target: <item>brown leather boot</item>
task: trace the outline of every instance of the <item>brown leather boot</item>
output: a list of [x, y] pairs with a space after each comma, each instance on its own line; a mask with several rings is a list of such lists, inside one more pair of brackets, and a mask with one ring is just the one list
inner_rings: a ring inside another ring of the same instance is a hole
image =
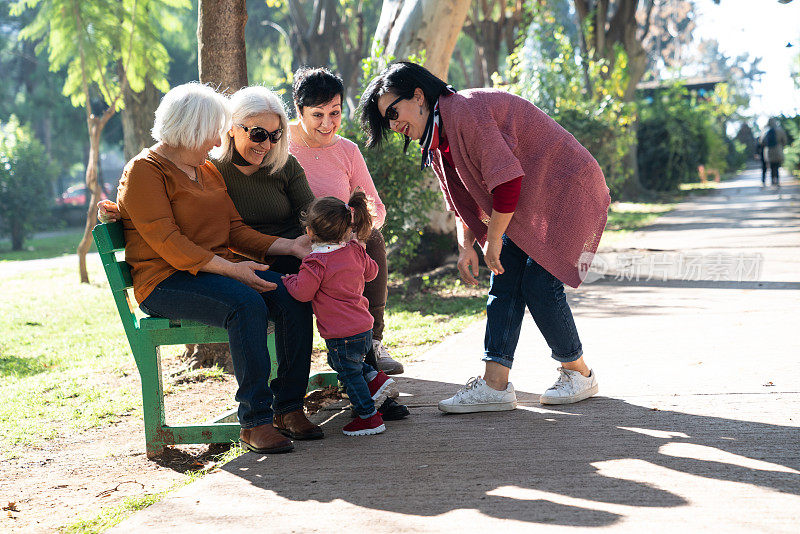
[[293, 442], [282, 435], [273, 428], [272, 424], [267, 423], [252, 428], [240, 430], [240, 443], [244, 449], [258, 453], [265, 454], [272, 454], [288, 452], [294, 448]]
[[273, 426], [283, 435], [296, 440], [309, 440], [320, 439], [324, 437], [324, 433], [322, 429], [308, 420], [302, 408], [285, 414], [278, 415], [274, 415]]

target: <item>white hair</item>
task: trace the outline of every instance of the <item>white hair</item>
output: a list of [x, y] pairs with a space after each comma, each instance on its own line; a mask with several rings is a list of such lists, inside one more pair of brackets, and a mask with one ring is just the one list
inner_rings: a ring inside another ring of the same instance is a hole
[[168, 145], [198, 151], [205, 143], [219, 135], [223, 137], [228, 127], [230, 119], [225, 97], [209, 86], [198, 82], [191, 82], [174, 87], [162, 99], [155, 113], [155, 120], [151, 133], [153, 138]]
[[[271, 90], [262, 86], [249, 86], [238, 91], [229, 98], [229, 109], [232, 115], [232, 124], [238, 124], [250, 117], [264, 113], [272, 113], [278, 116], [282, 133], [280, 140], [268, 151], [259, 167], [267, 167], [272, 172], [282, 169], [288, 158], [288, 119], [284, 104], [280, 98]], [[222, 145], [214, 151], [214, 156], [221, 161], [230, 161], [233, 155], [234, 145], [232, 137], [226, 134], [222, 136]]]

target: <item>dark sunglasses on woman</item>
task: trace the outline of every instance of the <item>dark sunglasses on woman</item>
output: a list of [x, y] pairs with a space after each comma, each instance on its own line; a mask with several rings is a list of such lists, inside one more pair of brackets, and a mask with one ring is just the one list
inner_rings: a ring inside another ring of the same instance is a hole
[[247, 127], [241, 124], [238, 124], [245, 132], [249, 134], [249, 139], [256, 143], [261, 143], [269, 139], [271, 143], [275, 144], [282, 138], [282, 128], [279, 128], [272, 132], [267, 131], [266, 129], [258, 126], [252, 127]]
[[397, 120], [398, 116], [398, 111], [393, 106], [398, 102], [404, 99], [404, 97], [399, 97], [393, 101], [385, 110], [384, 117], [387, 122], [391, 120]]

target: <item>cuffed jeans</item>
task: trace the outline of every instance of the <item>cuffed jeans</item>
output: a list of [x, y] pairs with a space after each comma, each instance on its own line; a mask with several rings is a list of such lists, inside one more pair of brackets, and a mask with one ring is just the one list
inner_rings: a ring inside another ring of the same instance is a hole
[[372, 347], [372, 330], [368, 331], [344, 338], [333, 338], [325, 340], [328, 351], [328, 363], [337, 373], [339, 379], [344, 385], [350, 401], [359, 417], [366, 418], [370, 417], [377, 412], [367, 384], [366, 375], [375, 372], [374, 368], [365, 363], [365, 355]]
[[579, 359], [582, 354], [582, 347], [570, 308], [561, 282], [532, 259], [513, 242], [508, 236], [504, 234], [500, 258], [505, 273], [498, 275], [492, 274], [487, 305], [487, 318], [484, 361], [493, 361], [511, 369], [520, 333], [526, 305], [551, 350], [551, 357], [560, 362], [570, 362]]
[[[297, 302], [287, 293], [278, 273], [267, 271], [256, 272], [262, 279], [278, 284], [275, 290], [261, 293], [234, 279], [216, 274], [200, 272], [196, 276], [180, 270], [162, 281], [139, 306], [150, 315], [174, 319], [188, 319], [228, 330], [230, 349], [238, 386], [235, 398], [239, 402], [238, 417], [242, 428], [250, 428], [272, 422], [273, 413], [282, 414], [302, 408], [308, 380], [312, 342], [312, 314], [310, 304]], [[270, 360], [267, 347], [267, 324], [269, 318], [275, 323], [278, 371], [269, 388]]]

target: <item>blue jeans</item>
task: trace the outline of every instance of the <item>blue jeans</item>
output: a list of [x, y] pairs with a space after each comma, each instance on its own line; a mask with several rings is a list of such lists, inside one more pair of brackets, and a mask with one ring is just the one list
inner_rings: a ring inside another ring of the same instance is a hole
[[[234, 279], [216, 274], [202, 272], [195, 275], [180, 270], [162, 281], [139, 306], [150, 315], [174, 319], [188, 319], [223, 328], [228, 331], [230, 348], [238, 388], [235, 398], [239, 402], [238, 419], [244, 429], [272, 422], [273, 413], [282, 414], [302, 408], [308, 381], [312, 343], [312, 314], [310, 304], [297, 302], [287, 292], [280, 279], [280, 274], [269, 271], [256, 272], [263, 279], [277, 284], [277, 289], [261, 293]], [[270, 318], [275, 322], [278, 371], [269, 388], [270, 361], [267, 346], [267, 323]]]
[[365, 362], [365, 355], [372, 347], [372, 329], [365, 332], [344, 338], [334, 338], [325, 340], [328, 351], [328, 364], [338, 373], [338, 378], [343, 384], [356, 413], [363, 418], [369, 418], [377, 412], [367, 384], [366, 375], [376, 370]]
[[516, 245], [507, 235], [503, 235], [503, 242], [500, 258], [505, 273], [498, 275], [492, 275], [487, 306], [487, 318], [484, 361], [493, 361], [511, 369], [526, 305], [552, 351], [552, 358], [560, 362], [570, 362], [579, 359], [582, 354], [582, 347], [570, 308], [565, 295], [563, 283], [538, 264]]

